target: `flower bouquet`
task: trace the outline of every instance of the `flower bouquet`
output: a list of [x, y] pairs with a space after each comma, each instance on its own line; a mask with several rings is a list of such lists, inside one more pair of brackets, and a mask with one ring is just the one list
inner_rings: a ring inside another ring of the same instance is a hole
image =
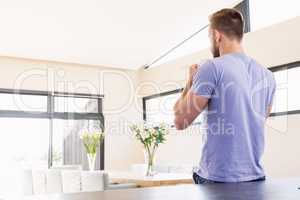
[[80, 138], [82, 139], [87, 155], [88, 160], [89, 170], [92, 171], [95, 169], [95, 162], [97, 153], [97, 149], [100, 145], [100, 144], [104, 137], [104, 134], [101, 132], [94, 132], [88, 133], [90, 132], [86, 132], [82, 134]]
[[145, 124], [141, 127], [140, 127], [136, 125], [131, 126], [130, 128], [132, 132], [135, 136], [137, 140], [141, 142], [144, 148], [145, 160], [147, 167], [146, 176], [152, 176], [155, 174], [154, 170], [155, 154], [158, 147], [158, 146], [166, 141], [166, 135], [169, 133], [165, 124], [160, 124], [159, 126], [151, 127], [147, 127]]

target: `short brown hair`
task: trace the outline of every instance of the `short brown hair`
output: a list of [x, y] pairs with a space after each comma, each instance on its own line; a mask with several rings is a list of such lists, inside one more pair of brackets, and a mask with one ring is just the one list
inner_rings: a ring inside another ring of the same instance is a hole
[[232, 39], [238, 39], [239, 41], [242, 40], [244, 31], [244, 22], [242, 14], [237, 10], [235, 9], [231, 9], [227, 8], [218, 11], [212, 14], [209, 18], [211, 28], [212, 28], [224, 33], [226, 36]]

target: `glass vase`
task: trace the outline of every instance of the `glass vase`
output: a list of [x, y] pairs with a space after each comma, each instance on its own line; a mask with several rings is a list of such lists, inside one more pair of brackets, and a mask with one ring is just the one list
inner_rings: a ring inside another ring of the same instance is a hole
[[146, 174], [144, 175], [149, 176], [154, 176], [155, 174], [154, 168], [155, 162], [155, 158], [156, 148], [151, 149], [147, 148], [145, 148], [144, 151], [144, 155], [146, 167]]
[[91, 154], [93, 153], [88, 153], [87, 156], [88, 161], [89, 171], [94, 171], [95, 169], [96, 154], [97, 153]]

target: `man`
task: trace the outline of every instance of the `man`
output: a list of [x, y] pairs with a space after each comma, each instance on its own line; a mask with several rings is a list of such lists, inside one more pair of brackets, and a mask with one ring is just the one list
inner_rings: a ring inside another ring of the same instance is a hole
[[174, 107], [176, 128], [180, 130], [187, 128], [202, 111], [207, 108], [208, 112], [207, 117], [207, 132], [204, 136], [204, 141], [199, 169], [196, 170], [193, 176], [195, 183], [214, 183], [256, 181], [265, 179], [264, 171], [260, 161], [264, 148], [264, 123], [270, 112], [275, 88], [275, 82], [272, 73], [244, 53], [242, 46], [243, 30], [244, 24], [242, 16], [237, 10], [231, 9], [223, 9], [210, 16], [209, 36], [211, 44], [211, 49], [214, 59], [209, 60], [200, 66], [196, 64], [191, 66], [188, 81], [180, 99], [177, 101]]

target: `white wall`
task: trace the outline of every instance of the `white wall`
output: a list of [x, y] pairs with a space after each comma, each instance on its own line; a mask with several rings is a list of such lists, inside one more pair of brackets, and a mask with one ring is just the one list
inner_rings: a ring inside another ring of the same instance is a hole
[[[266, 150], [264, 158], [267, 174], [273, 177], [292, 176], [300, 176], [300, 159], [298, 159], [300, 151], [297, 141], [300, 141], [300, 135], [298, 129], [300, 129], [300, 115], [291, 115], [287, 117], [273, 117], [268, 120], [266, 131]], [[254, 58], [267, 67], [274, 66], [300, 60], [300, 30], [299, 26], [300, 22], [300, 17], [257, 31], [245, 34], [244, 46], [247, 53]], [[158, 85], [160, 92], [174, 89], [184, 85], [186, 79], [187, 67], [192, 64], [199, 62], [210, 57], [209, 49], [202, 51], [173, 61], [159, 66], [140, 71], [140, 79], [143, 82], [153, 82]], [[197, 163], [200, 157], [201, 137], [200, 130], [198, 133], [183, 130], [181, 135], [177, 132], [171, 131], [167, 144], [162, 146], [158, 155], [158, 162], [169, 163]], [[145, 96], [157, 93], [156, 89], [150, 86], [145, 88], [139, 93]], [[173, 86], [170, 82], [175, 83]]]

